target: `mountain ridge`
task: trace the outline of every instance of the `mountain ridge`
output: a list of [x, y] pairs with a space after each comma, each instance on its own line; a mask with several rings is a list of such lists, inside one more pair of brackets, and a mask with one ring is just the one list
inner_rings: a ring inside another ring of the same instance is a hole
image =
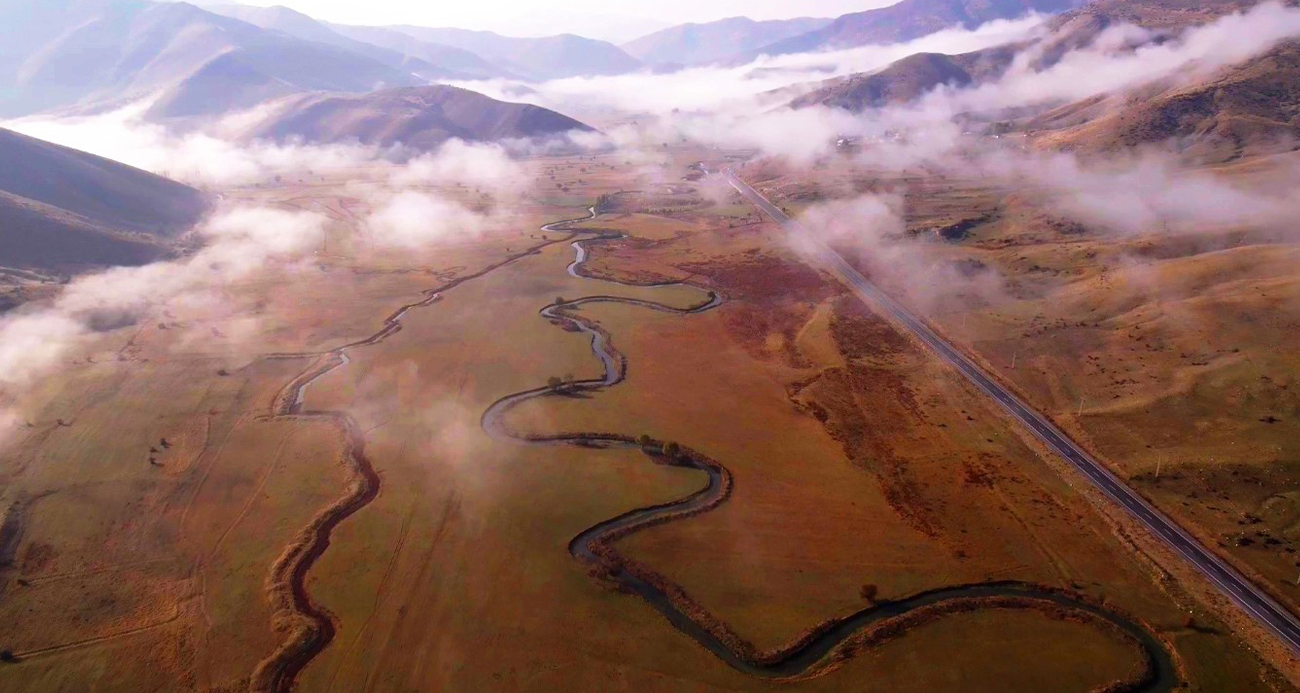
[[835, 19], [805, 17], [777, 20], [755, 20], [741, 16], [709, 22], [681, 24], [649, 34], [620, 45], [625, 52], [649, 65], [679, 64], [684, 65], [700, 65], [723, 61], [735, 55], [787, 38], [829, 25]]
[[141, 264], [171, 253], [171, 243], [191, 228], [209, 209], [212, 201], [206, 194], [177, 182], [103, 158], [0, 128], [0, 160], [24, 162], [21, 167], [0, 167], [0, 266], [62, 270], [71, 266]]
[[430, 150], [453, 138], [471, 141], [496, 141], [550, 137], [573, 131], [593, 131], [591, 127], [569, 117], [535, 105], [499, 101], [469, 90], [445, 85], [431, 85], [390, 90], [363, 95], [341, 94], [306, 94], [288, 97], [274, 106], [272, 115], [246, 132], [245, 138], [318, 143], [354, 142], [381, 147], [402, 146], [418, 150]]

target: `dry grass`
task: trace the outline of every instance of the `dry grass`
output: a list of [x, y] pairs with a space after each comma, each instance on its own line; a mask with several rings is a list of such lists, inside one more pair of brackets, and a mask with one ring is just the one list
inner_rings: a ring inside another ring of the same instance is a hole
[[[627, 231], [635, 240], [596, 249], [591, 271], [624, 278], [683, 278], [724, 291], [730, 302], [715, 312], [685, 318], [609, 303], [584, 307], [631, 359], [627, 383], [595, 397], [533, 401], [512, 413], [511, 425], [524, 430], [601, 430], [678, 440], [725, 463], [735, 476], [735, 494], [716, 511], [628, 536], [617, 549], [663, 573], [759, 648], [779, 646], [815, 624], [861, 607], [860, 585], [878, 583], [883, 598], [955, 583], [1012, 578], [1076, 587], [1172, 632], [1198, 686], [1232, 679], [1236, 691], [1260, 690], [1258, 668], [1226, 634], [1178, 631], [1182, 612], [1097, 514], [1014, 436], [996, 414], [953, 376], [792, 257], [769, 226], [739, 223], [721, 206], [651, 215], [634, 206], [680, 209], [649, 196], [593, 225]], [[134, 360], [82, 362], [45, 386], [38, 424], [0, 465], [4, 506], [23, 498], [26, 528], [5, 578], [0, 620], [23, 623], [0, 647], [71, 646], [6, 668], [0, 689], [239, 690], [257, 662], [280, 644], [263, 584], [283, 546], [343, 490], [342, 440], [327, 424], [260, 422], [278, 390], [309, 362], [255, 360], [255, 354], [311, 350], [370, 335], [385, 315], [431, 286], [499, 259], [543, 222], [566, 217], [598, 194], [673, 182], [698, 152], [681, 151], [675, 166], [638, 179], [615, 161], [539, 160], [532, 164], [567, 187], [521, 210], [519, 226], [412, 259], [367, 254], [337, 229], [328, 258], [287, 285], [255, 281], [230, 289], [227, 315], [173, 313], [134, 333], [108, 334], [100, 351]], [[629, 509], [682, 497], [705, 483], [697, 472], [654, 465], [636, 452], [524, 446], [486, 436], [478, 419], [492, 401], [555, 376], [595, 377], [600, 370], [584, 338], [549, 325], [536, 312], [556, 297], [610, 294], [687, 306], [700, 300], [698, 289], [626, 287], [565, 275], [572, 249], [558, 244], [449, 292], [440, 303], [410, 313], [400, 333], [312, 385], [308, 409], [347, 409], [358, 422], [383, 485], [378, 499], [340, 526], [307, 587], [336, 620], [337, 637], [300, 679], [301, 691], [486, 690], [767, 690], [770, 684], [736, 673], [683, 636], [637, 598], [602, 589], [566, 551], [575, 533]], [[1126, 643], [1090, 625], [995, 609], [945, 618], [872, 648], [828, 676], [789, 685], [797, 690], [1088, 690], [1126, 674], [1135, 663]], [[339, 189], [324, 181], [244, 195], [330, 210], [346, 228], [350, 211]], [[263, 318], [236, 340], [234, 324], [252, 310]], [[164, 436], [170, 444], [153, 467], [147, 449]]]
[[[1300, 481], [1292, 470], [1297, 436], [1292, 377], [1300, 363], [1274, 345], [1293, 342], [1300, 319], [1300, 285], [1292, 275], [1300, 248], [1275, 234], [1240, 228], [1171, 228], [1128, 237], [1085, 227], [1059, 216], [1032, 195], [1008, 195], [973, 181], [930, 178], [922, 181], [879, 176], [876, 186], [905, 194], [909, 229], [921, 251], [940, 263], [973, 263], [1002, 277], [998, 293], [964, 285], [918, 294], [904, 277], [877, 272], [875, 276], [1067, 428], [1166, 510], [1295, 604], [1297, 560], [1292, 542], [1288, 494]], [[1271, 162], [1258, 160], [1221, 168], [1221, 174], [1245, 185], [1267, 185]], [[960, 240], [940, 241], [926, 234], [965, 216], [982, 219]], [[819, 185], [838, 190], [871, 172], [835, 169]], [[768, 186], [777, 191], [794, 185], [770, 170]], [[1209, 681], [1220, 675], [1202, 670]]]

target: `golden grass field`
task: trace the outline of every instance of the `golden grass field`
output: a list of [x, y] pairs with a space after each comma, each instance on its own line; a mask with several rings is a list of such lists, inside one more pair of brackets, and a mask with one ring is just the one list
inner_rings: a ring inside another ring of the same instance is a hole
[[[255, 669], [286, 637], [266, 580], [289, 542], [350, 484], [342, 432], [325, 422], [269, 417], [274, 399], [312, 360], [261, 358], [268, 354], [323, 351], [376, 333], [384, 318], [425, 291], [567, 234], [537, 231], [545, 222], [578, 217], [599, 195], [621, 191], [614, 210], [581, 227], [622, 231], [630, 238], [593, 245], [589, 272], [633, 282], [687, 281], [698, 287], [636, 287], [568, 276], [573, 249], [558, 241], [455, 288], [406, 316], [401, 331], [378, 345], [350, 350], [351, 363], [312, 384], [304, 408], [350, 413], [382, 484], [377, 497], [336, 529], [305, 585], [336, 626], [335, 638], [297, 677], [299, 691], [720, 691], [725, 690], [1092, 691], [1124, 676], [1140, 663], [1134, 646], [1104, 629], [1030, 610], [982, 609], [923, 623], [816, 678], [776, 684], [732, 670], [635, 597], [605, 587], [568, 554], [567, 544], [582, 529], [631, 509], [681, 498], [705, 483], [700, 472], [655, 465], [635, 451], [526, 446], [485, 433], [479, 417], [497, 399], [558, 377], [596, 378], [601, 370], [585, 338], [547, 323], [537, 312], [557, 298], [603, 294], [691, 307], [712, 289], [727, 299], [717, 311], [684, 317], [622, 304], [587, 305], [580, 312], [606, 329], [630, 364], [626, 382], [591, 397], [534, 399], [509, 414], [509, 426], [519, 431], [604, 431], [679, 441], [725, 464], [736, 477], [733, 495], [714, 511], [639, 532], [617, 543], [620, 552], [662, 573], [759, 649], [780, 646], [818, 623], [866, 607], [859, 588], [874, 583], [882, 601], [928, 589], [994, 580], [1016, 580], [1072, 590], [1136, 621], [1167, 644], [1191, 690], [1286, 691], [1287, 682], [1025, 441], [992, 406], [898, 331], [799, 260], [775, 228], [726, 199], [712, 205], [676, 186], [700, 153], [682, 148], [658, 171], [628, 168], [618, 158], [534, 160], [539, 188], [502, 228], [413, 252], [374, 253], [353, 232], [360, 211], [347, 190], [381, 170], [229, 194], [268, 204], [325, 211], [335, 221], [318, 261], [288, 276], [270, 272], [226, 289], [221, 311], [171, 305], [139, 325], [111, 333], [39, 389], [31, 425], [0, 459], [0, 506], [14, 541], [0, 568], [0, 644], [20, 661], [0, 666], [0, 691], [245, 691]], [[1067, 423], [1125, 471], [1147, 474], [1155, 452], [1132, 458], [1134, 411], [1174, 399], [1152, 385], [1139, 405], [1100, 400]], [[1054, 413], [1065, 410], [1076, 387], [1102, 387], [1087, 370], [1063, 380], [1074, 355], [1048, 339], [1027, 340], [1013, 380]], [[972, 311], [960, 336], [993, 363], [1009, 348], [988, 335], [1033, 313], [1029, 303], [993, 316]], [[1186, 376], [1206, 402], [1264, 372], [1216, 351], [1211, 378]], [[1144, 488], [1160, 499], [1185, 497], [1184, 480], [1209, 469], [1172, 461]], [[1293, 522], [1287, 502], [1260, 498], [1262, 523]], [[1121, 350], [1127, 342], [1097, 330], [1094, 349]], [[1161, 442], [1171, 459], [1204, 441]], [[1091, 285], [1084, 279], [1059, 289], [1087, 301]], [[1042, 369], [1062, 381], [1040, 382], [1027, 376]], [[1054, 294], [1033, 305], [1072, 306]]]
[[[1069, 221], [1034, 196], [989, 186], [986, 181], [865, 174], [873, 190], [897, 192], [906, 199], [908, 231], [937, 265], [986, 267], [1001, 277], [1000, 296], [995, 302], [971, 286], [954, 289], [941, 299], [908, 289], [907, 278], [880, 272], [877, 277], [1066, 428], [1163, 509], [1262, 582], [1293, 609], [1300, 605], [1294, 503], [1300, 401], [1294, 392], [1297, 361], [1282, 345], [1294, 341], [1300, 316], [1300, 286], [1294, 273], [1300, 247], [1283, 235], [1249, 228], [1183, 225], [1126, 235]], [[793, 201], [850, 196], [865, 173], [832, 167], [833, 173], [820, 171], [816, 186], [807, 174], [753, 171], [777, 193]], [[1285, 156], [1216, 167], [1207, 171], [1230, 183], [1256, 189], [1277, 188]], [[931, 231], [970, 220], [964, 239], [944, 241]]]

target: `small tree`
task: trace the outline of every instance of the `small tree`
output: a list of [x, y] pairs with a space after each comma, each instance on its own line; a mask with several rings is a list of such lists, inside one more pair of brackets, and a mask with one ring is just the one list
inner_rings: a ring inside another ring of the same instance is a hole
[[643, 448], [648, 448], [652, 446], [653, 441], [650, 436], [643, 434], [637, 437], [636, 441], [639, 446]]
[[561, 296], [557, 296], [555, 300], [554, 305], [558, 305], [557, 306], [565, 304], [567, 302], [565, 298]]
[[0, 650], [0, 661], [7, 662], [14, 662], [16, 658], [13, 652], [9, 649]]
[[877, 585], [870, 583], [866, 583], [860, 589], [860, 595], [863, 599], [875, 603], [879, 589]]
[[553, 376], [548, 379], [548, 386], [552, 392], [557, 392], [563, 388], [565, 382], [559, 377]]
[[679, 444], [673, 441], [669, 441], [664, 444], [662, 450], [664, 455], [672, 459], [676, 459], [681, 453], [681, 448]]

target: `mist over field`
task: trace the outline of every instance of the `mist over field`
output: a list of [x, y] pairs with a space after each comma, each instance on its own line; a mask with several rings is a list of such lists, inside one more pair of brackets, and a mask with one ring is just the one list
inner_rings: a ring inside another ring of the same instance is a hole
[[[1299, 205], [1293, 195], [1244, 191], [1204, 173], [1186, 170], [1169, 155], [1151, 151], [1103, 157], [1029, 151], [1009, 140], [991, 141], [960, 122], [1018, 109], [1137, 89], [1149, 84], [1186, 81], [1270, 50], [1277, 42], [1300, 34], [1300, 10], [1269, 2], [1169, 38], [1130, 24], [1113, 25], [1041, 70], [1034, 63], [1052, 38], [1042, 15], [986, 23], [973, 30], [949, 29], [904, 43], [759, 58], [744, 65], [689, 68], [664, 74], [643, 73], [553, 80], [527, 86], [502, 80], [462, 82], [468, 88], [576, 113], [608, 111], [638, 115], [636, 124], [616, 124], [599, 133], [573, 133], [565, 144], [595, 152], [613, 145], [628, 157], [653, 163], [659, 143], [687, 138], [718, 147], [753, 148], [801, 167], [834, 153], [837, 139], [861, 138], [870, 144], [858, 156], [863, 166], [896, 172], [927, 166], [958, 176], [978, 176], [1045, 192], [1054, 209], [1080, 221], [1131, 234], [1186, 222], [1257, 225], [1286, 230]], [[362, 223], [369, 242], [380, 248], [418, 248], [450, 236], [472, 236], [504, 220], [498, 211], [467, 208], [462, 202], [419, 188], [458, 183], [515, 202], [533, 187], [517, 159], [546, 150], [530, 144], [473, 143], [455, 139], [426, 154], [354, 144], [288, 144], [237, 139], [241, 127], [266, 115], [264, 107], [226, 116], [210, 126], [184, 131], [146, 120], [150, 100], [96, 115], [25, 118], [3, 123], [14, 130], [201, 186], [261, 185], [278, 179], [401, 161], [387, 175], [387, 185], [356, 190], [373, 210]], [[0, 324], [0, 378], [12, 390], [58, 367], [73, 346], [84, 343], [105, 325], [131, 324], [146, 306], [173, 300], [203, 300], [202, 294], [255, 270], [289, 271], [318, 245], [323, 219], [319, 214], [236, 208], [219, 211], [197, 231], [206, 247], [187, 259], [113, 270], [75, 280], [54, 304], [30, 314], [7, 315]], [[997, 80], [962, 88], [942, 85], [913, 101], [854, 113], [821, 106], [795, 109], [780, 105], [817, 81], [881, 68], [917, 52], [966, 53], [1009, 43], [1029, 45]], [[819, 236], [859, 245], [874, 264], [900, 275], [925, 275], [935, 302], [947, 287], [963, 287], [973, 281], [934, 264], [901, 231], [901, 208], [897, 198], [870, 196], [815, 206], [804, 221]], [[983, 295], [996, 299], [1000, 279], [987, 273], [975, 278]]]
[[[1300, 202], [1282, 181], [1300, 179], [1300, 167], [1293, 162], [1272, 171], [1279, 183], [1270, 190], [1252, 189], [1183, 163], [1173, 154], [1153, 148], [1083, 156], [1065, 152], [1032, 150], [1018, 144], [1017, 138], [989, 139], [970, 121], [1032, 106], [1067, 103], [1104, 94], [1126, 94], [1155, 83], [1175, 86], [1204, 78], [1222, 67], [1265, 53], [1282, 40], [1300, 36], [1300, 10], [1271, 1], [1170, 38], [1126, 23], [1108, 27], [1087, 44], [1064, 54], [1049, 68], [1034, 69], [1038, 45], [1019, 55], [1007, 72], [995, 81], [966, 88], [942, 85], [913, 102], [871, 109], [855, 115], [824, 107], [771, 110], [728, 127], [701, 118], [681, 127], [699, 137], [701, 121], [730, 146], [749, 146], [804, 167], [832, 153], [838, 137], [861, 137], [867, 143], [853, 159], [867, 170], [900, 172], [930, 169], [958, 178], [986, 180], [1042, 196], [1044, 204], [1060, 214], [1093, 227], [1122, 234], [1177, 233], [1191, 225], [1253, 228], [1297, 239], [1293, 218], [1300, 212]], [[920, 305], [934, 308], [946, 293], [969, 292], [974, 281], [976, 292], [993, 305], [1002, 300], [1001, 279], [988, 270], [969, 277], [934, 259], [921, 244], [903, 235], [902, 206], [897, 196], [867, 195], [851, 202], [838, 201], [813, 206], [803, 218], [805, 228], [825, 240], [859, 247], [865, 262], [895, 279], [925, 277], [913, 286]], [[1159, 293], [1157, 278], [1149, 291]]]
[[197, 230], [206, 245], [191, 257], [130, 268], [116, 268], [74, 279], [51, 304], [28, 310], [22, 309], [0, 317], [0, 382], [10, 396], [62, 366], [72, 350], [87, 345], [98, 333], [132, 325], [146, 316], [151, 308], [170, 303], [197, 305], [219, 302], [219, 290], [275, 263], [281, 271], [289, 271], [322, 241], [325, 218], [319, 214], [262, 208], [238, 207], [218, 211]]
[[1032, 14], [1021, 19], [992, 21], [972, 30], [948, 29], [908, 42], [811, 53], [764, 56], [740, 65], [696, 67], [662, 74], [646, 72], [600, 77], [577, 77], [527, 85], [501, 80], [463, 82], [462, 86], [501, 98], [520, 100], [579, 114], [592, 109], [610, 109], [630, 113], [648, 113], [662, 118], [676, 112], [699, 113], [706, 116], [722, 113], [738, 117], [756, 115], [751, 109], [766, 104], [768, 108], [780, 103], [779, 96], [768, 93], [853, 73], [875, 70], [917, 52], [963, 53], [1026, 39], [1040, 32], [1044, 17]]
[[[571, 32], [519, 37], [426, 21], [441, 9], [372, 8], [375, 26], [340, 23], [350, 14], [319, 0], [272, 6], [139, 0], [0, 0], [0, 278], [0, 690], [189, 693], [423, 690], [524, 691], [880, 691], [1207, 690], [1276, 693], [1300, 682], [1300, 466], [1300, 358], [1284, 347], [1300, 337], [1300, 0], [904, 0], [824, 17], [803, 6], [694, 24], [656, 7], [655, 31], [620, 42]], [[582, 19], [560, 0], [500, 12], [547, 15], [549, 25]]]
[[[406, 164], [385, 163], [382, 152], [359, 146], [242, 146], [208, 136], [172, 136], [148, 125], [128, 125], [115, 114], [92, 121], [52, 121], [32, 130], [48, 136], [64, 132], [110, 144], [125, 135], [128, 163], [190, 173], [179, 178], [203, 185], [268, 184], [278, 176], [303, 175], [303, 171], [330, 172], [383, 164], [385, 177], [373, 184], [352, 186], [351, 191], [368, 211], [357, 223], [357, 238], [370, 252], [432, 248], [441, 242], [473, 239], [487, 229], [500, 227], [514, 219], [506, 210], [536, 184], [500, 145], [452, 141], [432, 152], [409, 159]], [[218, 313], [230, 287], [255, 276], [261, 281], [291, 281], [295, 274], [305, 271], [323, 244], [329, 219], [319, 211], [296, 211], [224, 201], [192, 233], [200, 249], [181, 258], [132, 267], [119, 267], [75, 277], [50, 303], [21, 308], [0, 315], [0, 402], [7, 431], [24, 421], [19, 404], [29, 386], [65, 367], [104, 332], [135, 326], [165, 306]], [[461, 196], [438, 192], [455, 186], [486, 196], [492, 203], [469, 206]], [[243, 331], [252, 336], [258, 330], [246, 324]]]

